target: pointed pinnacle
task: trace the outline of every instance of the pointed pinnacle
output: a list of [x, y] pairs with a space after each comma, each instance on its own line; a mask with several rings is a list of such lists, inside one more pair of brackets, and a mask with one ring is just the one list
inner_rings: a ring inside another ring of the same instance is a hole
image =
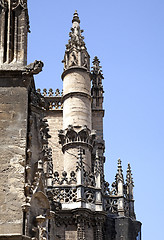
[[97, 56], [95, 56], [92, 62], [93, 63], [92, 70], [93, 68], [92, 72], [96, 74], [101, 74], [102, 79], [104, 79], [102, 72], [102, 68], [101, 70], [102, 66], [100, 66], [100, 61]]
[[127, 184], [133, 184], [134, 183], [133, 180], [131, 168], [130, 163], [128, 163], [127, 171], [126, 180]]
[[73, 17], [72, 23], [75, 22], [81, 23], [80, 22], [80, 20], [76, 9]]
[[121, 161], [122, 160], [118, 159], [118, 164], [116, 177], [117, 181], [119, 178], [122, 182], [123, 180], [123, 172], [122, 168]]
[[93, 64], [96, 62], [100, 63], [100, 62], [97, 56], [95, 56], [93, 60]]
[[121, 159], [118, 159], [118, 172], [120, 172], [121, 171], [122, 173], [122, 168]]

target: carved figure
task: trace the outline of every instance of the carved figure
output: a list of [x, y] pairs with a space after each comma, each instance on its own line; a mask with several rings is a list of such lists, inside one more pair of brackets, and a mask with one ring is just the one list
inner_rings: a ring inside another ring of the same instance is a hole
[[70, 66], [76, 66], [78, 64], [77, 57], [75, 52], [72, 52], [71, 57]]
[[83, 57], [83, 62], [82, 66], [86, 68], [88, 67], [88, 58], [86, 54], [84, 52]]
[[26, 72], [25, 70], [24, 75], [35, 75], [41, 72], [44, 65], [45, 64], [41, 61], [35, 60], [34, 63], [32, 63], [26, 66]]

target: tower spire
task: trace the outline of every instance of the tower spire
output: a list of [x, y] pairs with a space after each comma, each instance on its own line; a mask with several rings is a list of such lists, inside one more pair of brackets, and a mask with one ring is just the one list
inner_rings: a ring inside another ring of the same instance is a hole
[[66, 44], [66, 49], [64, 59], [62, 62], [64, 63], [64, 70], [66, 70], [72, 67], [81, 67], [86, 68], [89, 72], [90, 68], [90, 57], [87, 51], [84, 40], [84, 37], [82, 36], [83, 30], [80, 29], [80, 20], [78, 15], [77, 10], [76, 10], [73, 16], [72, 23], [71, 31], [69, 34], [70, 39], [69, 40], [67, 46]]

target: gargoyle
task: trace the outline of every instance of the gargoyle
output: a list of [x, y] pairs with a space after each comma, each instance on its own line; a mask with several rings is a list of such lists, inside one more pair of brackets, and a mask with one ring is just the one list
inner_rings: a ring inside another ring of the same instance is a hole
[[44, 65], [45, 64], [41, 61], [39, 61], [35, 60], [34, 63], [32, 63], [26, 66], [25, 68], [25, 72], [22, 73], [25, 75], [35, 75], [41, 72]]

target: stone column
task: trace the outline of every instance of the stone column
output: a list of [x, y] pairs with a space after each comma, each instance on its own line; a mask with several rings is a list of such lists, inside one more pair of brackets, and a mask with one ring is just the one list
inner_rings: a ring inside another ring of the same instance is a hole
[[5, 9], [2, 9], [2, 11], [0, 15], [0, 64], [3, 64], [4, 60], [4, 48], [5, 32]]

